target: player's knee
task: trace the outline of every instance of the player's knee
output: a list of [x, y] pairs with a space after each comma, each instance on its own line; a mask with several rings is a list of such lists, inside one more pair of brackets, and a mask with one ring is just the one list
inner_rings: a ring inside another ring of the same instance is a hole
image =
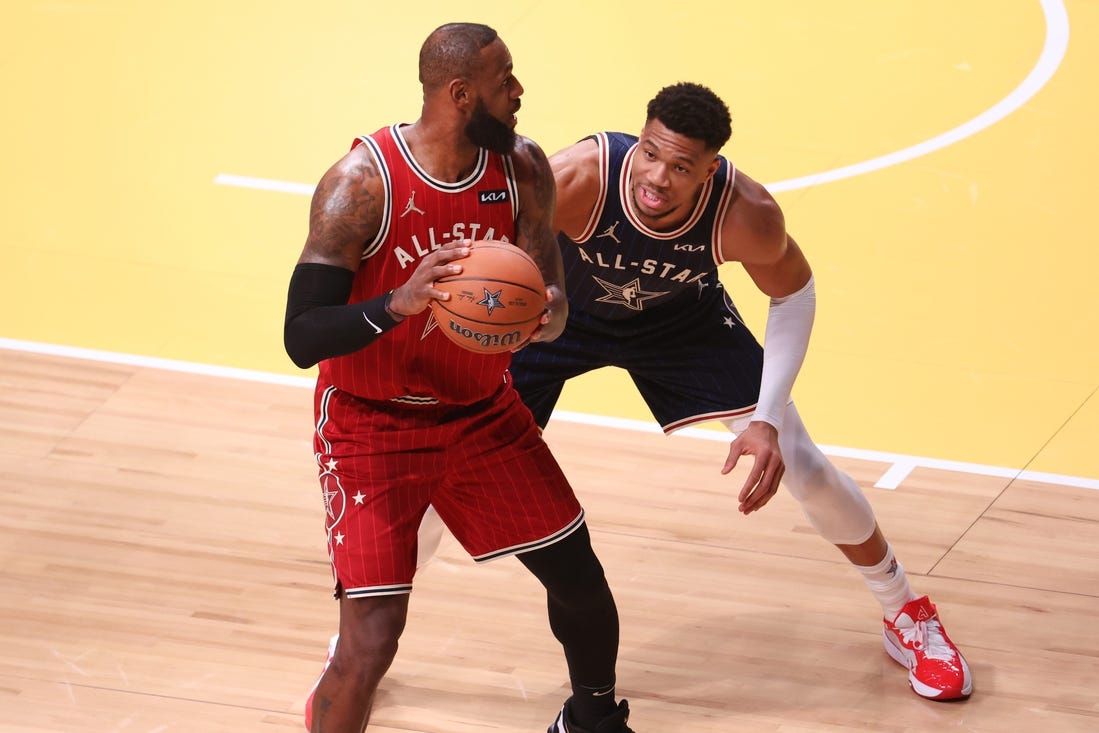
[[800, 505], [807, 519], [822, 537], [833, 544], [858, 544], [872, 533], [876, 523], [872, 508], [862, 491], [850, 477], [839, 471], [803, 432], [783, 450], [787, 459], [787, 469], [782, 481]]
[[341, 676], [354, 680], [356, 685], [370, 687], [377, 683], [389, 668], [395, 658], [398, 648], [399, 634], [345, 633], [341, 634], [331, 665]]
[[806, 488], [800, 501], [803, 512], [820, 535], [832, 544], [857, 544], [869, 537], [876, 525], [876, 519], [869, 503], [862, 491], [853, 480], [833, 468], [831, 472], [817, 477], [818, 481]]
[[844, 489], [841, 475], [822, 453], [815, 451], [799, 451], [789, 458], [782, 481], [795, 499], [802, 503], [842, 492]]
[[581, 526], [577, 531], [553, 545], [520, 555], [520, 560], [541, 582], [553, 600], [563, 605], [574, 608], [582, 606], [605, 604], [610, 596], [609, 588], [603, 568], [592, 548], [586, 526]]
[[572, 572], [565, 574], [562, 578], [564, 582], [560, 584], [561, 592], [566, 592], [583, 599], [604, 595], [610, 590], [603, 567], [593, 552], [590, 552], [584, 560], [572, 568]]
[[341, 632], [332, 663], [342, 673], [357, 679], [368, 680], [379, 678], [388, 668], [396, 655], [399, 641], [406, 624], [408, 595], [402, 595], [353, 600], [341, 599]]
[[849, 488], [850, 481], [835, 467], [812, 440], [794, 407], [789, 405], [786, 415], [786, 423], [780, 436], [780, 446], [786, 465], [786, 469], [782, 482], [794, 497], [803, 504], [814, 501], [828, 502], [837, 500], [842, 501]]

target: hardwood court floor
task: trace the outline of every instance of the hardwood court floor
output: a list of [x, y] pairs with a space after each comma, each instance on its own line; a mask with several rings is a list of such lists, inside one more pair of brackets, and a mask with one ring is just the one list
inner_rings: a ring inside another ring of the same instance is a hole
[[[0, 732], [205, 732], [301, 730], [301, 709], [336, 621], [310, 446], [311, 399], [303, 388], [0, 350], [0, 700]], [[1099, 728], [1099, 648], [1094, 620], [1099, 591], [1099, 568], [1085, 559], [1099, 540], [1099, 492], [918, 468], [895, 492], [871, 488], [884, 466], [836, 458], [867, 491], [917, 590], [929, 592], [972, 666], [977, 688], [968, 702], [937, 705], [909, 692], [903, 671], [882, 652], [876, 605], [839, 554], [816, 537], [785, 494], [750, 519], [736, 515], [734, 498], [741, 475], [720, 477], [724, 444], [557, 422], [546, 433], [587, 507], [594, 537], [623, 616], [619, 692], [630, 700], [637, 733], [907, 731], [1087, 731]], [[450, 539], [417, 579], [410, 620], [397, 661], [382, 686], [371, 731], [383, 733], [518, 733], [544, 730], [567, 693], [563, 661], [546, 625], [540, 589], [513, 559], [476, 567]]]

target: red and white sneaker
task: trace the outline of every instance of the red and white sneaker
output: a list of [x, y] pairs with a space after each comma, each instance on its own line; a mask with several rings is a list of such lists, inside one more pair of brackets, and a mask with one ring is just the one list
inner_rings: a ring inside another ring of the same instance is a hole
[[338, 634], [331, 637], [327, 652], [326, 658], [321, 672], [318, 676], [311, 689], [306, 700], [304, 712], [305, 728], [308, 732], [312, 730], [312, 706], [314, 695], [322, 677], [329, 667], [331, 663], [339, 636]]
[[972, 691], [972, 679], [969, 668], [963, 656], [947, 635], [938, 618], [936, 609], [926, 595], [907, 603], [893, 620], [884, 619], [883, 640], [886, 651], [896, 662], [908, 668], [910, 684], [914, 692], [923, 697], [936, 700], [950, 700], [968, 697]]

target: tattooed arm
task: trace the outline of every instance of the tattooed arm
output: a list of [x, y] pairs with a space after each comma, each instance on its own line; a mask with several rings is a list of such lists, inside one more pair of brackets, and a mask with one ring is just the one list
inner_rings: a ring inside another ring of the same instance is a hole
[[515, 166], [519, 198], [519, 214], [516, 222], [517, 244], [533, 258], [541, 270], [547, 291], [547, 313], [543, 316], [542, 324], [532, 337], [531, 341], [552, 341], [563, 331], [568, 315], [568, 304], [564, 288], [564, 277], [562, 257], [552, 226], [553, 222], [556, 196], [555, 185], [549, 162], [541, 148], [527, 137], [519, 136], [512, 158]]
[[325, 173], [314, 192], [311, 204], [308, 237], [298, 262], [330, 265], [344, 268], [353, 272], [357, 270], [364, 247], [379, 232], [384, 204], [384, 187], [376, 163], [367, 145], [357, 145]]
[[366, 145], [358, 145], [328, 170], [319, 183], [312, 199], [308, 237], [290, 281], [284, 325], [284, 345], [292, 361], [301, 368], [309, 367], [324, 359], [347, 354], [367, 346], [406, 317], [426, 308], [431, 298], [447, 299], [447, 294], [433, 288], [434, 280], [460, 270], [451, 261], [468, 253], [468, 248], [453, 243], [424, 258], [406, 283], [394, 290], [362, 302], [348, 303], [364, 247], [379, 233], [384, 202], [384, 188], [376, 163]]

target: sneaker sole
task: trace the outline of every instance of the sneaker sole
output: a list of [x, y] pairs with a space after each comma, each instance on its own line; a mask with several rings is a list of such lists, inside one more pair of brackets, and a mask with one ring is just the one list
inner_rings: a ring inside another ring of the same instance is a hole
[[547, 730], [547, 733], [568, 733], [564, 721], [564, 711], [562, 710], [558, 716]]

